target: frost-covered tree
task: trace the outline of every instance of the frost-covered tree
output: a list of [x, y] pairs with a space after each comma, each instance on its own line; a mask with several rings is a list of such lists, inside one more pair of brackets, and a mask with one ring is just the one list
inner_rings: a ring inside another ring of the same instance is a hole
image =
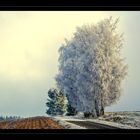
[[64, 95], [59, 90], [55, 89], [50, 89], [48, 92], [48, 96], [49, 98], [47, 100], [47, 104], [46, 102], [47, 108], [47, 112], [45, 112], [49, 115], [55, 116], [56, 115], [62, 115], [66, 112], [67, 106], [66, 99]]
[[83, 25], [82, 27], [78, 27], [71, 40], [66, 40], [65, 44], [63, 44], [59, 50], [60, 54], [59, 61], [60, 62], [59, 69], [59, 73], [56, 77], [56, 81], [58, 86], [61, 91], [67, 95], [71, 106], [77, 109], [77, 111], [84, 112], [85, 116], [90, 115], [96, 117], [104, 114], [104, 108], [116, 102], [119, 98], [121, 94], [121, 84], [123, 80], [127, 74], [127, 65], [124, 64], [124, 59], [121, 58], [120, 50], [123, 46], [123, 38], [122, 34], [119, 34], [116, 27], [119, 19], [113, 20], [111, 16], [109, 19], [105, 19], [101, 21], [95, 25], [94, 24], [90, 25]]

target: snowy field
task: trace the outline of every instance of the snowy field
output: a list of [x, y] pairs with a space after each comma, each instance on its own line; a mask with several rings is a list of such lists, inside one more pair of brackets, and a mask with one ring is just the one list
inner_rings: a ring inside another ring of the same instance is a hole
[[67, 129], [86, 129], [86, 128], [78, 126], [74, 124], [66, 122], [67, 121], [73, 120], [74, 121], [89, 121], [97, 123], [104, 124], [117, 127], [123, 129], [140, 129], [140, 112], [136, 111], [138, 112], [106, 112], [104, 116], [102, 117], [97, 118], [99, 119], [86, 119], [82, 116], [84, 115], [79, 114], [76, 116], [65, 116], [63, 117], [59, 116], [54, 118], [54, 120], [58, 122], [59, 124], [64, 126]]
[[104, 116], [99, 118], [99, 120], [107, 121], [109, 122], [113, 122], [117, 124], [121, 124], [127, 126], [129, 126], [135, 129], [140, 129], [140, 111], [129, 112], [125, 111], [127, 112], [109, 112], [105, 113], [105, 114]]

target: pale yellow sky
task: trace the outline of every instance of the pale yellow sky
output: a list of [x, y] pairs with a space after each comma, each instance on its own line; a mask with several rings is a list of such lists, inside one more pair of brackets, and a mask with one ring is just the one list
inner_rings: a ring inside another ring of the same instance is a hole
[[[64, 38], [70, 38], [76, 27], [82, 25], [86, 23], [96, 22], [105, 17], [109, 17], [108, 13], [102, 12], [61, 12], [55, 11], [51, 12], [36, 12], [22, 12], [1, 12], [0, 14], [1, 18], [2, 26], [0, 26], [0, 30], [2, 30], [2, 34], [0, 34], [0, 64], [1, 70], [0, 68], [0, 73], [15, 79], [21, 79], [26, 77], [31, 78], [40, 78], [44, 75], [42, 72], [42, 65], [40, 68], [40, 63], [44, 62], [50, 64], [50, 61], [55, 64], [53, 69], [56, 69], [56, 61], [58, 56], [57, 51], [58, 47], [63, 43]], [[48, 71], [49, 73], [53, 71]]]
[[[120, 22], [118, 27], [120, 32], [126, 32], [125, 36], [127, 41], [128, 35], [128, 30], [126, 22], [129, 21], [135, 23], [133, 18], [135, 14], [129, 12], [97, 11], [29, 11], [0, 11], [0, 96], [1, 94], [0, 103], [0, 113], [3, 114], [31, 115], [40, 114], [44, 114], [45, 112], [46, 93], [48, 89], [55, 86], [55, 82], [54, 78], [57, 72], [58, 68], [58, 50], [61, 45], [64, 41], [64, 37], [70, 39], [75, 31], [76, 27], [84, 24], [91, 23], [96, 23], [101, 20], [105, 18], [109, 18], [111, 15], [115, 18], [120, 17]], [[124, 51], [125, 57], [129, 56], [127, 50]], [[130, 24], [128, 27], [132, 28]], [[20, 110], [26, 110], [23, 112]], [[131, 36], [129, 34], [130, 40]], [[128, 48], [131, 50], [131, 47]]]

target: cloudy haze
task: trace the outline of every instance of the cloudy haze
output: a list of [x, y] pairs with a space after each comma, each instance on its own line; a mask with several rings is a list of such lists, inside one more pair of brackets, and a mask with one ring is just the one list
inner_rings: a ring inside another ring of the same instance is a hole
[[0, 96], [0, 115], [15, 115], [26, 116], [45, 115], [46, 107], [45, 105], [46, 101], [47, 92], [51, 87], [55, 87], [55, 82], [54, 78], [57, 73], [58, 69], [58, 49], [63, 42], [65, 38], [71, 39], [72, 35], [75, 30], [76, 26], [80, 26], [87, 23], [96, 23], [102, 19], [107, 18], [111, 16], [115, 18], [120, 17], [120, 22], [118, 28], [120, 32], [124, 32], [125, 41], [125, 45], [122, 51], [122, 55], [126, 58], [126, 62], [129, 66], [129, 73], [128, 77], [124, 82], [123, 94], [119, 102], [111, 107], [107, 108], [107, 111], [132, 110], [140, 110], [140, 85], [139, 87], [140, 79], [139, 75], [140, 67], [139, 63], [140, 57], [139, 53], [140, 51], [140, 12], [110, 12], [105, 11], [99, 12], [87, 12], [89, 11], [81, 12], [76, 12], [54, 11], [19, 12], [1, 11], [0, 14]]

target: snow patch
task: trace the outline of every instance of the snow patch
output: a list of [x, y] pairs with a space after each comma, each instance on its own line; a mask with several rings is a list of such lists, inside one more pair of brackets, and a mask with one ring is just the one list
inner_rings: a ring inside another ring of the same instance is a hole
[[[52, 119], [55, 121], [60, 125], [67, 129], [87, 129], [87, 128], [76, 125], [69, 122], [66, 122], [66, 120], [73, 120], [69, 117], [67, 118], [61, 117], [53, 117]], [[77, 120], [77, 119], [76, 118], [76, 120]]]
[[87, 121], [95, 122], [96, 123], [103, 124], [115, 127], [122, 129], [138, 129], [138, 128], [131, 126], [118, 123], [106, 121], [101, 120], [97, 119], [87, 119]]
[[130, 112], [124, 111], [126, 112], [106, 112], [104, 116], [98, 118], [99, 120], [114, 124], [114, 123], [120, 126], [122, 125], [126, 127], [126, 129], [140, 129], [140, 112], [134, 111], [135, 112]]

